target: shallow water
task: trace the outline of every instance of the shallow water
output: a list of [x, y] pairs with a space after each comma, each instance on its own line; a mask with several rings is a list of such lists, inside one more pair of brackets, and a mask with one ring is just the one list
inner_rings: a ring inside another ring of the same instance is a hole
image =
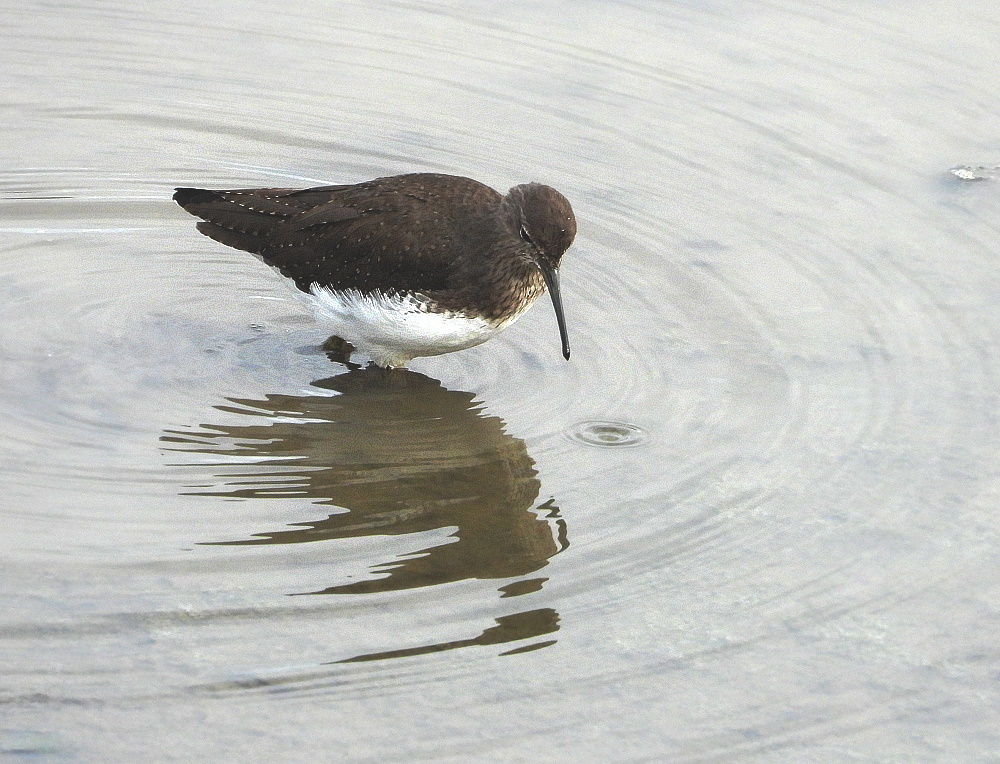
[[[999, 13], [991, 2], [706, 2], [545, 4], [229, 3], [128, 9], [107, 3], [19, 5], [0, 18], [3, 122], [0, 219], [0, 515], [5, 529], [0, 576], [0, 752], [15, 760], [277, 760], [986, 761], [998, 757], [1000, 420], [1000, 273], [996, 266], [1000, 213]], [[500, 189], [532, 179], [552, 184], [573, 201], [581, 230], [561, 269], [574, 357], [563, 361], [550, 305], [542, 302], [497, 340], [389, 375], [336, 365], [317, 347], [326, 337], [278, 276], [253, 258], [204, 239], [169, 197], [173, 186], [240, 187], [350, 182], [413, 170], [467, 174]]]

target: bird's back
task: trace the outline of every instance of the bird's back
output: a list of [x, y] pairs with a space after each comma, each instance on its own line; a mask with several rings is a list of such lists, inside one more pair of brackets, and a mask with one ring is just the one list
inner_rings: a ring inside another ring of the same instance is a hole
[[452, 285], [455, 261], [479, 249], [497, 224], [493, 213], [502, 198], [496, 191], [472, 179], [427, 173], [382, 178], [354, 185], [325, 186], [307, 189], [246, 189], [222, 191], [178, 188], [173, 199], [191, 214], [203, 219], [197, 228], [204, 234], [228, 246], [253, 253], [291, 278], [299, 289], [308, 292], [314, 283], [337, 290], [353, 289], [398, 292], [400, 283], [421, 291], [448, 290]]

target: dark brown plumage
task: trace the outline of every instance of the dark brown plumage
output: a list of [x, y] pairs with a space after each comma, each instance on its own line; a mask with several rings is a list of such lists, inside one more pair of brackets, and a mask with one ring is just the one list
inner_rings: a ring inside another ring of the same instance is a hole
[[[553, 188], [535, 183], [516, 186], [505, 196], [474, 180], [462, 177], [424, 173], [381, 178], [353, 185], [326, 186], [307, 189], [251, 189], [216, 191], [179, 187], [173, 197], [186, 211], [203, 219], [197, 229], [223, 244], [253, 253], [294, 281], [299, 290], [315, 296], [325, 290], [335, 294], [390, 295], [415, 298], [425, 311], [482, 318], [498, 329], [510, 322], [548, 286], [555, 306], [567, 359], [569, 351], [558, 288], [558, 267], [562, 256], [575, 237], [576, 221], [568, 201]], [[364, 350], [365, 337], [352, 338], [338, 326], [340, 336]]]

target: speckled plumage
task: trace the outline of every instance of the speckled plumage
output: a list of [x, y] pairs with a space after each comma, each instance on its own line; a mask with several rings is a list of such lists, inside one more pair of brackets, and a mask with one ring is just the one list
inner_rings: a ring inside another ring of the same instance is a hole
[[[563, 254], [573, 241], [577, 227], [569, 202], [553, 188], [534, 183], [514, 187], [505, 196], [470, 178], [426, 173], [381, 178], [358, 184], [303, 189], [250, 189], [223, 191], [179, 188], [173, 197], [185, 210], [202, 219], [197, 229], [221, 243], [253, 253], [294, 281], [337, 335], [369, 354], [378, 365], [402, 366], [412, 357], [448, 352], [484, 342], [519, 316], [550, 286], [567, 359], [569, 352], [558, 289], [558, 267]], [[433, 326], [413, 312], [439, 316], [444, 323]], [[374, 310], [391, 312], [376, 320]], [[404, 317], [411, 316], [412, 332]]]

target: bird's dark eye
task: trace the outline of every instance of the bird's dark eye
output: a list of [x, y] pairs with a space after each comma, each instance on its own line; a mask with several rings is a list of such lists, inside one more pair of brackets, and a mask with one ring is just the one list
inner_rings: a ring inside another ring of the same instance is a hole
[[521, 225], [519, 232], [520, 237], [528, 243], [533, 244], [533, 242], [524, 225]]

